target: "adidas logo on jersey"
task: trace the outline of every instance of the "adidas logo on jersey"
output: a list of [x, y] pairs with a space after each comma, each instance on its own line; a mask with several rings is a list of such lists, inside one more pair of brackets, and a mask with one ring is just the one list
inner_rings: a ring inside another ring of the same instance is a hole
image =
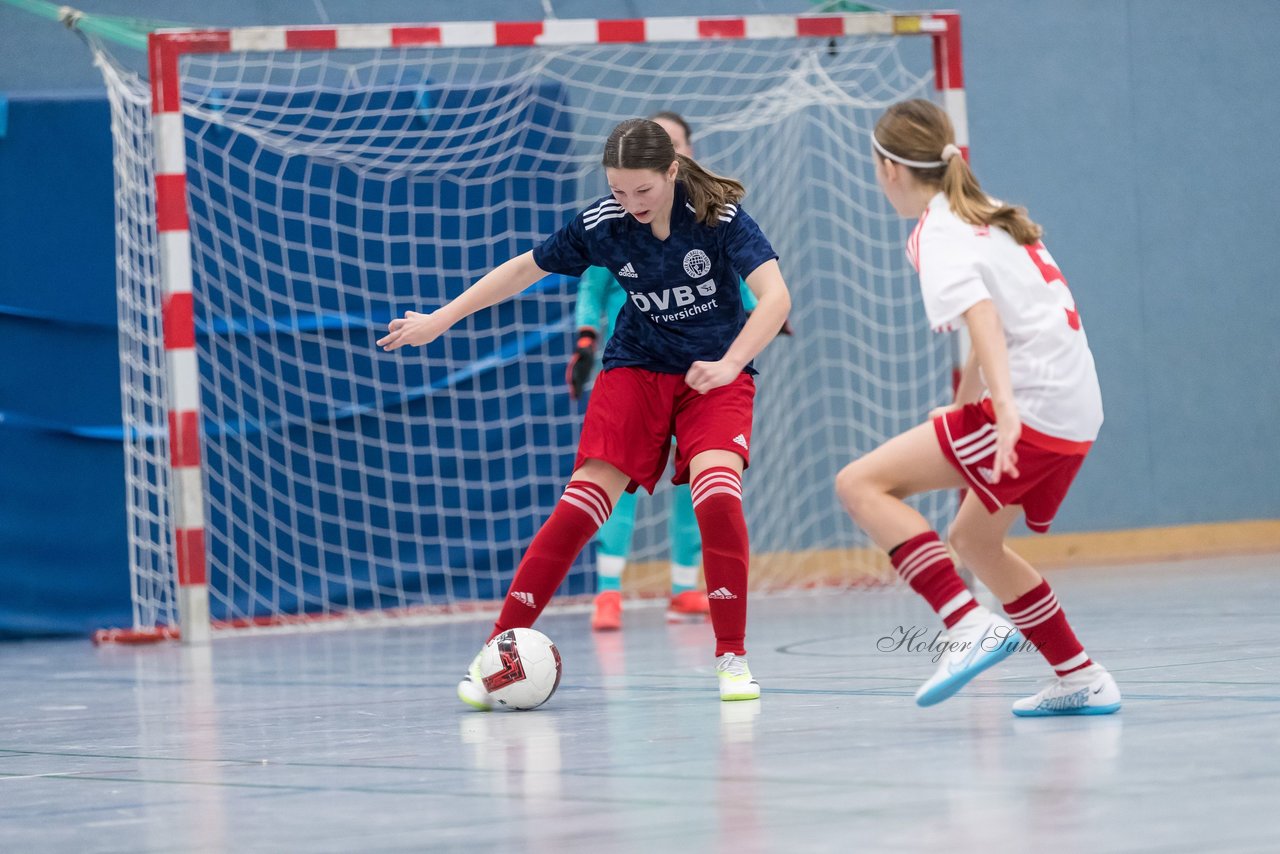
[[978, 467], [977, 470], [980, 476], [988, 483], [992, 483], [994, 478], [994, 473], [991, 468], [983, 467]]
[[535, 607], [535, 602], [533, 596], [527, 592], [511, 592], [511, 597], [522, 604], [531, 608]]
[[618, 277], [639, 278], [632, 264], [628, 261], [618, 272]]
[[732, 440], [734, 444], [741, 446], [745, 450], [749, 450], [747, 441], [745, 438], [744, 434], [739, 434]]
[[732, 599], [736, 599], [739, 597], [724, 587], [721, 587], [708, 594], [709, 599], [727, 600]]

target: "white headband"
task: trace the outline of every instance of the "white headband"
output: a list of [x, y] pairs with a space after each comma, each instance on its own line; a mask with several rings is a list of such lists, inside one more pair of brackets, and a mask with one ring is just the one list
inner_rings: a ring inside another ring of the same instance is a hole
[[926, 162], [906, 159], [887, 150], [873, 134], [872, 141], [875, 148], [882, 156], [901, 164], [911, 167], [925, 169], [943, 167], [949, 162], [951, 158], [961, 154], [960, 149], [952, 143], [945, 144], [939, 160]]

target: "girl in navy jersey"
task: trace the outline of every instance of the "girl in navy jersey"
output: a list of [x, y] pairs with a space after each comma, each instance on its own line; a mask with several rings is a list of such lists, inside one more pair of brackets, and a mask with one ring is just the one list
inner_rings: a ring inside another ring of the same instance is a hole
[[[900, 575], [929, 602], [947, 626], [950, 642], [935, 674], [915, 694], [918, 705], [928, 706], [949, 698], [977, 674], [1008, 656], [1026, 638], [1054, 668], [1056, 678], [1038, 694], [1014, 703], [1013, 714], [1021, 716], [1108, 714], [1120, 709], [1121, 695], [1111, 675], [1085, 653], [1047, 581], [1003, 543], [1010, 527], [1021, 514], [1032, 531], [1046, 532], [1102, 423], [1101, 399], [1093, 359], [1066, 281], [1040, 239], [1043, 230], [1023, 210], [987, 198], [959, 150], [947, 115], [930, 101], [912, 100], [892, 106], [879, 121], [873, 134], [878, 181], [899, 215], [920, 219], [907, 244], [907, 254], [918, 272], [926, 314], [937, 332], [964, 323], [973, 346], [952, 406], [933, 412], [931, 421], [896, 437], [839, 472], [836, 489], [849, 514], [890, 556]], [[969, 488], [949, 535], [950, 546], [1001, 601], [1013, 625], [978, 604], [961, 581], [945, 547], [925, 519], [902, 499], [925, 490]]]
[[[748, 543], [741, 502], [741, 474], [749, 462], [754, 381], [751, 361], [779, 331], [790, 309], [790, 298], [773, 250], [753, 220], [737, 206], [745, 191], [740, 182], [714, 175], [675, 151], [669, 134], [654, 122], [635, 118], [617, 125], [605, 144], [603, 163], [612, 194], [596, 201], [538, 247], [495, 268], [456, 299], [432, 313], [406, 312], [377, 343], [388, 350], [431, 342], [464, 317], [522, 291], [550, 272], [578, 277], [590, 265], [609, 269], [627, 293], [586, 413], [574, 471], [559, 504], [532, 541], [516, 573], [491, 637], [511, 628], [531, 626], [565, 576], [574, 559], [607, 518], [623, 490], [654, 489], [667, 464], [672, 436], [677, 440], [675, 483], [689, 482], [703, 542], [704, 569], [714, 630], [721, 700], [754, 699], [760, 695], [745, 658]], [[477, 656], [457, 690], [460, 698], [474, 708], [489, 709], [492, 702], [482, 683]], [[759, 301], [748, 321], [739, 290], [740, 275]]]

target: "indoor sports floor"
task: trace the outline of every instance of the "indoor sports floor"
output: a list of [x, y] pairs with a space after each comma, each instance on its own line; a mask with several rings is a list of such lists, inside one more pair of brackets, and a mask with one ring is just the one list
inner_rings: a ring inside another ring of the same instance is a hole
[[1034, 690], [1048, 670], [1036, 653], [1019, 653], [940, 707], [915, 708], [911, 694], [932, 669], [928, 653], [877, 650], [878, 639], [912, 625], [935, 627], [922, 602], [890, 592], [754, 600], [748, 639], [751, 665], [765, 692], [759, 702], [719, 703], [707, 625], [666, 626], [658, 608], [629, 611], [622, 634], [592, 636], [585, 613], [556, 614], [538, 624], [561, 647], [565, 678], [548, 706], [530, 713], [468, 711], [454, 699], [454, 685], [486, 631], [479, 623], [221, 639], [203, 650], [172, 645], [93, 648], [87, 639], [0, 644], [0, 852], [427, 851], [518, 852], [1092, 851], [1280, 851], [1280, 554], [1066, 571], [1048, 575], [1090, 653], [1114, 672], [1126, 699], [1120, 714], [1102, 718], [1014, 719], [1008, 704]]

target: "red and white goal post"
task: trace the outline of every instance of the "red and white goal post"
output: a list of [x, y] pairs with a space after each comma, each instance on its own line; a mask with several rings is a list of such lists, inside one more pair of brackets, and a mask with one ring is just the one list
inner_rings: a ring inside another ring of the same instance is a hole
[[[764, 353], [747, 505], [755, 587], [777, 589], [884, 579], [884, 566], [832, 499], [831, 478], [838, 466], [909, 426], [948, 395], [954, 360], [948, 342], [929, 334], [902, 251], [906, 231], [874, 186], [869, 133], [882, 108], [905, 97], [934, 97], [947, 109], [968, 152], [959, 15], [933, 12], [604, 20], [168, 30], [150, 36], [149, 81], [138, 79], [97, 49], [111, 98], [116, 149], [118, 275], [134, 626], [100, 633], [97, 639], [135, 642], [177, 635], [196, 643], [222, 628], [338, 624], [485, 610], [502, 595], [523, 549], [563, 488], [581, 414], [561, 389], [573, 317], [574, 283], [554, 276], [510, 303], [473, 318], [421, 353], [380, 354], [372, 344], [391, 316], [449, 299], [499, 261], [525, 250], [606, 190], [598, 165], [602, 139], [619, 120], [674, 108], [692, 123], [699, 160], [748, 184], [746, 205], [778, 249], [794, 301], [795, 338], [777, 342]], [[639, 564], [661, 567], [667, 488], [644, 502], [634, 553]], [[561, 592], [588, 594], [594, 579], [589, 555], [578, 562]], [[954, 497], [933, 496], [919, 507], [940, 522], [954, 509]]]

